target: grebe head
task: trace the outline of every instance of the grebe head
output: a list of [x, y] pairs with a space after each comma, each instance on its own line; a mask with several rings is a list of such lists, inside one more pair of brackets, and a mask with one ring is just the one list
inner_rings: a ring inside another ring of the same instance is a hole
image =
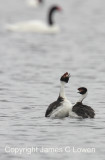
[[69, 75], [67, 71], [62, 77], [61, 75], [60, 81], [63, 82], [68, 83], [70, 77], [70, 73]]
[[79, 92], [77, 92], [83, 95], [87, 93], [87, 88], [83, 87], [78, 88]]

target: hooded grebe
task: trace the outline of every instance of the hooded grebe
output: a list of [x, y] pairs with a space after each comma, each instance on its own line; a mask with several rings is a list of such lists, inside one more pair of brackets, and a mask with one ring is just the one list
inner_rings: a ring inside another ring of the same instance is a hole
[[70, 75], [66, 72], [60, 79], [60, 81], [61, 83], [59, 96], [57, 100], [49, 105], [48, 109], [46, 110], [45, 117], [58, 118], [63, 118], [69, 116], [69, 112], [72, 107], [72, 105], [68, 99], [67, 99], [65, 95], [64, 88], [65, 84], [68, 83]]
[[94, 118], [95, 114], [95, 111], [89, 106], [83, 104], [82, 102], [85, 97], [86, 99], [87, 93], [87, 88], [83, 87], [77, 89], [80, 91], [77, 93], [80, 93], [82, 96], [81, 97], [75, 105], [73, 106], [72, 111], [78, 116], [82, 118]]

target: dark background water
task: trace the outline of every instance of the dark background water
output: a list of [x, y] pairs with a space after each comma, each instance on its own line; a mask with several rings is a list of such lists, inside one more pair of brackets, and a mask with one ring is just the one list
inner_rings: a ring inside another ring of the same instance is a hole
[[[105, 100], [105, 42], [105, 2], [102, 0], [67, 0], [69, 1], [61, 0], [46, 0], [44, 4], [36, 9], [27, 7], [25, 0], [0, 0], [1, 3], [0, 8], [0, 149], [1, 160], [35, 159], [41, 160], [52, 159], [67, 159], [78, 160], [76, 159], [87, 160], [93, 159], [98, 160], [104, 160], [105, 158]], [[67, 96], [72, 103], [74, 103], [78, 100], [77, 88], [83, 86], [88, 87], [88, 96], [84, 102], [84, 103], [93, 107], [96, 112], [96, 116], [95, 119], [90, 119], [82, 120], [66, 118], [62, 120], [56, 119], [54, 120], [45, 118], [44, 116], [47, 106], [56, 99], [59, 93], [59, 78], [66, 71], [70, 72], [71, 78], [65, 90]], [[59, 4], [63, 9], [62, 13], [56, 13], [55, 17], [55, 22], [59, 24], [61, 28], [61, 33], [54, 35], [44, 35], [32, 33], [13, 33], [5, 30], [5, 24], [10, 23], [33, 19], [41, 19], [46, 20], [47, 9], [52, 4]], [[67, 147], [65, 146], [90, 148], [92, 147], [96, 149], [96, 153], [74, 153], [72, 152], [68, 153], [64, 152], [60, 153], [33, 153], [30, 155], [26, 154], [28, 153], [20, 154], [5, 153], [5, 146], [25, 148], [24, 147]]]

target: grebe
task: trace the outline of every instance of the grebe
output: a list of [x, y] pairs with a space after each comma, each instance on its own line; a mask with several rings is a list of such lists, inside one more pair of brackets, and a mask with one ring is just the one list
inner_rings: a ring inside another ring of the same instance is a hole
[[87, 94], [87, 88], [83, 87], [78, 88], [79, 92], [77, 93], [80, 93], [82, 96], [81, 97], [75, 105], [73, 106], [72, 111], [73, 112], [79, 117], [84, 118], [94, 118], [95, 114], [95, 111], [89, 106], [83, 104], [82, 101], [86, 98]]
[[68, 83], [70, 75], [69, 75], [67, 71], [60, 79], [61, 85], [60, 87], [60, 91], [58, 99], [54, 102], [50, 104], [46, 111], [45, 116], [45, 117], [58, 118], [63, 118], [69, 116], [69, 111], [72, 107], [72, 105], [68, 99], [67, 99], [65, 95], [64, 88], [65, 84]]
[[22, 22], [14, 24], [11, 24], [6, 26], [7, 30], [11, 31], [24, 32], [29, 32], [44, 33], [58, 33], [60, 30], [58, 26], [54, 24], [53, 17], [54, 12], [57, 11], [61, 11], [61, 8], [57, 6], [54, 6], [50, 8], [48, 15], [48, 24], [46, 23], [41, 22], [43, 21], [34, 21], [34, 20], [26, 22]]

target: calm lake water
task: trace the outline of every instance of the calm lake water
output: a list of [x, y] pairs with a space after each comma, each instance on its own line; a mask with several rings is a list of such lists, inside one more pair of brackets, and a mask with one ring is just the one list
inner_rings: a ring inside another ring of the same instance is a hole
[[[0, 69], [0, 149], [0, 160], [52, 160], [56, 159], [67, 160], [75, 160], [79, 159], [84, 160], [105, 160], [105, 83], [105, 1], [101, 0], [67, 0], [69, 1], [61, 0], [46, 0], [43, 5], [36, 9], [27, 7], [25, 0], [0, 0]], [[71, 76], [70, 80], [65, 89], [66, 94], [69, 100], [74, 104], [80, 96], [77, 93], [77, 88], [83, 86], [88, 88], [88, 96], [84, 102], [86, 104], [91, 106], [96, 111], [96, 115], [95, 119], [88, 119], [82, 120], [66, 118], [64, 119], [48, 119], [44, 117], [45, 111], [50, 103], [57, 99], [59, 92], [59, 78], [65, 71], [70, 72]], [[61, 28], [61, 33], [54, 35], [44, 35], [32, 33], [14, 33], [6, 31], [4, 26], [8, 23], [13, 23], [26, 20], [39, 19], [47, 20], [46, 19], [47, 8], [52, 4], [59, 4], [63, 10], [61, 13], [56, 13], [54, 17], [55, 22], [59, 24]], [[76, 152], [77, 148], [95, 148], [95, 152], [80, 153]], [[10, 149], [13, 152], [13, 148], [28, 148], [26, 153], [9, 153]], [[43, 147], [44, 149], [49, 148], [58, 148], [59, 152], [42, 152], [39, 150]], [[33, 147], [38, 147], [38, 152], [30, 154], [29, 149]], [[75, 146], [75, 152], [72, 150]]]

